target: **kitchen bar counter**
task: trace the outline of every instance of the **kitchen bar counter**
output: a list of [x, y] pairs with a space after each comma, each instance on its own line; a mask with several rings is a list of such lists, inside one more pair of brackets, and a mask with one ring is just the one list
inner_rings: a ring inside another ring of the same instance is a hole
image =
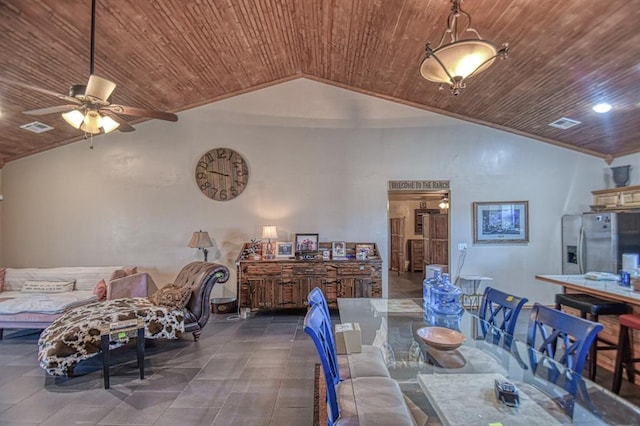
[[[626, 287], [620, 286], [618, 281], [603, 281], [589, 280], [585, 279], [583, 275], [537, 275], [534, 277], [538, 280], [562, 286], [565, 293], [585, 293], [606, 299], [619, 301], [627, 303], [632, 306], [634, 312], [640, 314], [640, 292], [635, 292], [632, 287]], [[618, 342], [619, 324], [616, 316], [599, 316], [599, 322], [605, 326], [604, 330], [598, 335], [612, 342]], [[613, 371], [615, 362], [616, 351], [599, 351], [597, 359], [598, 365], [603, 367], [610, 371]], [[635, 354], [640, 354], [640, 332], [634, 331], [633, 341]], [[564, 307], [562, 309], [579, 317], [579, 312], [570, 308]], [[605, 387], [610, 384], [602, 383]]]
[[620, 301], [628, 303], [640, 309], [640, 292], [635, 292], [632, 287], [623, 287], [616, 281], [598, 281], [585, 279], [583, 275], [536, 275], [535, 278], [539, 280], [562, 286], [563, 287], [585, 293], [591, 294], [608, 299]]

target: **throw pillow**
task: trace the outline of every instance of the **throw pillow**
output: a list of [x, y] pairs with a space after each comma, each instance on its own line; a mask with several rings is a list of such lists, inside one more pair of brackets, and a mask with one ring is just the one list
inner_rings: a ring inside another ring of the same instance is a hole
[[137, 266], [127, 266], [129, 267], [124, 267], [124, 271], [127, 276], [133, 275], [138, 273], [137, 268]]
[[4, 290], [3, 289], [5, 276], [6, 272], [6, 268], [0, 268], [0, 291]]
[[69, 292], [74, 290], [75, 281], [43, 281], [45, 280], [38, 281], [26, 280], [22, 286], [21, 292], [30, 293], [56, 293]]
[[178, 286], [174, 284], [167, 284], [161, 288], [149, 298], [152, 303], [156, 305], [165, 306], [175, 309], [181, 309], [185, 307], [191, 296], [191, 289], [188, 287]]
[[114, 281], [112, 280], [123, 278], [127, 276], [126, 272], [125, 271], [121, 269], [116, 269], [118, 270], [114, 270], [110, 278], [109, 277], [109, 281]]
[[94, 288], [93, 293], [98, 297], [98, 301], [102, 301], [106, 300], [107, 292], [107, 288], [106, 283], [104, 279], [101, 279], [96, 285]]

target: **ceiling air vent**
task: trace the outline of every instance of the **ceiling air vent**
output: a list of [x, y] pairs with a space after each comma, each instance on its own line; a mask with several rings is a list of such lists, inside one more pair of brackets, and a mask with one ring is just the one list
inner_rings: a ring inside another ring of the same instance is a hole
[[20, 128], [36, 133], [41, 133], [52, 130], [54, 128], [53, 127], [37, 121], [33, 121], [35, 122], [28, 123], [20, 126]]
[[564, 117], [561, 118], [551, 123], [549, 123], [549, 126], [565, 130], [575, 126], [579, 124], [581, 124], [581, 122], [579, 121]]

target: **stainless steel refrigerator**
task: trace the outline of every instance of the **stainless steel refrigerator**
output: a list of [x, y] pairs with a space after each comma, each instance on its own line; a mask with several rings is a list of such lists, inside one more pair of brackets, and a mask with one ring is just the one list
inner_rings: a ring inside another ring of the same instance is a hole
[[622, 268], [622, 253], [640, 253], [640, 212], [596, 212], [577, 215], [566, 215], [562, 217], [562, 274], [583, 274], [587, 272], [607, 272], [617, 274]]

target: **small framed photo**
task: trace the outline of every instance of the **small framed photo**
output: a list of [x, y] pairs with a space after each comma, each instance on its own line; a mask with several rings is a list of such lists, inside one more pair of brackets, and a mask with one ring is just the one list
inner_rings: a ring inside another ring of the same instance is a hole
[[[374, 250], [374, 244], [371, 244], [359, 243], [355, 245], [356, 256], [364, 256], [365, 258], [370, 256], [374, 256], [375, 255]], [[364, 255], [361, 253], [365, 253]]]
[[346, 242], [342, 241], [335, 241], [337, 242], [332, 242], [332, 258], [335, 259], [339, 259], [346, 258]]
[[525, 243], [529, 242], [528, 210], [528, 201], [516, 201], [514, 202], [473, 202], [473, 232], [474, 243], [483, 244]]
[[322, 259], [325, 260], [330, 260], [331, 252], [329, 249], [321, 249]]
[[276, 258], [288, 258], [294, 256], [293, 243], [294, 242], [276, 242]]
[[319, 247], [318, 246], [319, 234], [315, 233], [305, 233], [303, 234], [295, 234], [295, 253], [313, 253], [318, 252]]

